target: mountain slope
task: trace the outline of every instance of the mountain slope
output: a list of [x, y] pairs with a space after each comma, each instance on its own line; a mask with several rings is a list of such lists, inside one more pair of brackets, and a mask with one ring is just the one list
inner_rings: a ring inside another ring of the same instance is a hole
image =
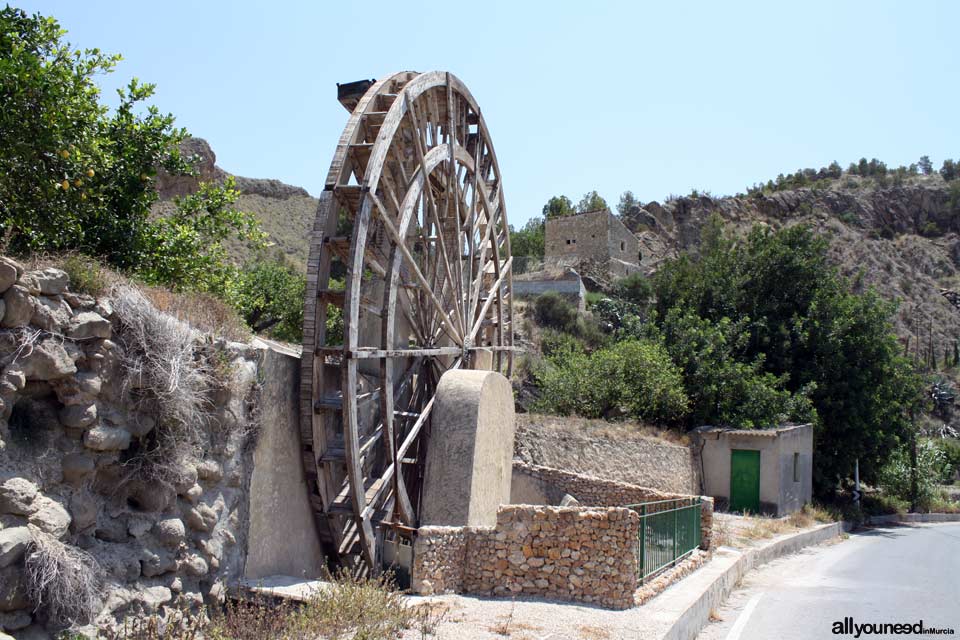
[[[289, 185], [273, 179], [259, 179], [235, 176], [236, 186], [241, 194], [235, 205], [237, 209], [255, 214], [262, 228], [268, 235], [267, 244], [278, 249], [301, 271], [306, 271], [309, 232], [312, 226], [318, 201], [303, 188]], [[189, 138], [180, 146], [184, 154], [198, 156], [198, 177], [159, 175], [157, 185], [162, 200], [156, 205], [159, 212], [173, 206], [172, 199], [195, 192], [200, 181], [221, 181], [231, 175], [216, 165], [216, 155], [206, 141], [200, 138]], [[251, 256], [253, 250], [239, 242], [227, 243], [232, 256], [242, 262]]]
[[714, 212], [741, 233], [760, 223], [776, 228], [805, 222], [830, 239], [830, 258], [858, 289], [874, 287], [882, 297], [900, 302], [895, 329], [905, 343], [909, 335], [913, 349], [918, 335], [925, 346], [932, 339], [939, 355], [960, 336], [960, 313], [941, 294], [941, 288], [953, 288], [960, 284], [960, 182], [946, 183], [937, 175], [912, 177], [896, 185], [878, 186], [874, 180], [845, 175], [821, 189], [805, 188], [722, 198], [703, 195], [675, 198], [663, 204], [652, 202], [629, 212], [624, 220], [640, 239], [644, 266], [653, 272], [659, 262], [687, 250], [696, 251], [703, 225]]

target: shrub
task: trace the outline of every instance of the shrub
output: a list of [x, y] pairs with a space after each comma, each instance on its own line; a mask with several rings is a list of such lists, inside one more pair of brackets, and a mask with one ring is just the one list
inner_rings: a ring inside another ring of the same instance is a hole
[[574, 414], [589, 418], [612, 417], [626, 414], [639, 419], [664, 423], [673, 423], [686, 413], [688, 403], [680, 374], [661, 345], [654, 342], [633, 340], [618, 343], [589, 355], [572, 351], [561, 361], [554, 359], [538, 372], [538, 380], [543, 392], [538, 404], [539, 410], [564, 415]]
[[157, 424], [140, 450], [128, 462], [149, 479], [174, 484], [180, 479], [184, 464], [200, 457], [203, 445], [204, 428], [210, 418], [211, 406], [208, 394], [215, 380], [199, 349], [199, 333], [181, 321], [156, 309], [138, 289], [125, 285], [117, 288], [112, 295], [114, 309], [120, 325], [117, 338], [123, 349], [126, 388], [138, 390], [138, 399], [156, 416]]
[[534, 317], [538, 325], [572, 333], [576, 331], [577, 311], [575, 307], [558, 294], [554, 292], [547, 292], [537, 297], [534, 303]]
[[616, 296], [620, 298], [636, 305], [643, 310], [649, 303], [653, 293], [652, 286], [648, 278], [639, 273], [635, 273], [618, 280], [614, 284], [613, 291]]
[[33, 539], [25, 564], [28, 594], [35, 608], [44, 610], [55, 623], [66, 625], [73, 624], [86, 625], [99, 610], [101, 605], [100, 594], [104, 574], [96, 559], [88, 553], [76, 547], [65, 544], [34, 526], [28, 525]]
[[581, 355], [584, 351], [582, 342], [570, 334], [552, 329], [544, 329], [540, 335], [541, 351], [545, 357], [555, 361], [562, 362], [571, 357], [577, 355]]
[[305, 277], [290, 264], [261, 258], [240, 270], [232, 287], [231, 298], [241, 315], [254, 332], [267, 334], [280, 340], [297, 343], [302, 342], [303, 303], [306, 281]]
[[[916, 478], [917, 492], [915, 506], [922, 511], [929, 510], [936, 494], [942, 467], [945, 461], [943, 454], [931, 440], [922, 440], [916, 444], [917, 451]], [[911, 458], [908, 444], [895, 451], [880, 472], [879, 483], [884, 492], [905, 501], [912, 501], [912, 487]]]

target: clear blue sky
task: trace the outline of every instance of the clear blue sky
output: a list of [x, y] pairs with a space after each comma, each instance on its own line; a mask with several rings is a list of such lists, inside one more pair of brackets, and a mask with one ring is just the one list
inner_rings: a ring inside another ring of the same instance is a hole
[[907, 164], [928, 153], [938, 168], [944, 157], [960, 157], [960, 2], [653, 2], [399, 1], [231, 2], [54, 0], [17, 5], [59, 18], [73, 44], [125, 55], [115, 74], [102, 80], [106, 95], [133, 76], [159, 85], [155, 103], [193, 133], [209, 140], [223, 168], [239, 175], [277, 178], [317, 194], [347, 114], [335, 100], [335, 83], [382, 76], [397, 70], [450, 70], [467, 83], [482, 107], [501, 163], [510, 221], [517, 226], [539, 211], [550, 196], [562, 193], [574, 200], [594, 188], [613, 205], [626, 188], [645, 201], [699, 189], [727, 195], [782, 172], [875, 156], [891, 165]]

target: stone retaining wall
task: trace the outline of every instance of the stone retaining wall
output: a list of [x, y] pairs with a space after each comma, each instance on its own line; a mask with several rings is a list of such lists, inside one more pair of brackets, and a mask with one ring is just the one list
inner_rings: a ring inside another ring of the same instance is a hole
[[[420, 529], [414, 546], [413, 591], [425, 594], [457, 592], [500, 597], [542, 597], [554, 600], [583, 602], [618, 609], [633, 607], [638, 583], [640, 517], [636, 510], [623, 507], [628, 504], [691, 497], [514, 461], [514, 479], [537, 484], [545, 497], [567, 495], [579, 502], [580, 506], [517, 504], [500, 507], [495, 527], [425, 527]], [[703, 497], [701, 516], [702, 550], [710, 549], [713, 510], [713, 500]]]
[[[682, 494], [660, 491], [627, 483], [620, 482], [514, 461], [514, 486], [535, 486], [547, 500], [558, 502], [564, 494], [568, 494], [583, 506], [624, 506], [634, 504], [693, 497], [687, 494]], [[714, 506], [712, 497], [701, 496], [701, 549], [708, 550], [710, 547]], [[658, 507], [650, 507], [650, 513]]]
[[630, 423], [612, 424], [606, 421], [526, 413], [517, 415], [517, 427], [515, 441], [515, 457], [528, 464], [544, 466], [681, 494], [696, 494], [701, 492], [700, 473], [695, 449], [690, 446], [647, 435], [643, 426]]
[[632, 607], [637, 584], [639, 517], [635, 511], [622, 508], [590, 508], [514, 505], [501, 508], [495, 527], [453, 529], [436, 527], [421, 529], [415, 545], [414, 590], [424, 594], [455, 592], [504, 597], [542, 597], [555, 600], [583, 602], [618, 609]]

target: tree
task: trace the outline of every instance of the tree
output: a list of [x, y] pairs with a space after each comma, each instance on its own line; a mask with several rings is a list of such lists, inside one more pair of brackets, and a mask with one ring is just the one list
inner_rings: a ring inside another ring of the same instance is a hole
[[582, 197], [576, 208], [578, 213], [583, 213], [602, 210], [609, 210], [609, 207], [606, 201], [594, 190], [587, 193]]
[[545, 219], [549, 219], [576, 214], [572, 201], [565, 196], [561, 195], [552, 197], [543, 207], [542, 212]]
[[617, 210], [620, 216], [624, 217], [633, 213], [641, 207], [641, 203], [635, 197], [631, 190], [627, 190], [621, 194], [619, 202], [617, 206]]
[[248, 325], [257, 333], [266, 333], [280, 340], [297, 343], [302, 341], [303, 301], [305, 289], [305, 277], [300, 273], [285, 259], [265, 259], [261, 258], [245, 266], [238, 275], [234, 284], [232, 295], [234, 304]]
[[526, 256], [538, 258], [543, 258], [545, 254], [545, 226], [543, 217], [533, 216], [519, 231], [510, 226], [511, 254], [516, 257]]
[[933, 165], [929, 157], [930, 156], [923, 155], [919, 160], [917, 164], [921, 173], [924, 175], [928, 175], [932, 174], [933, 170]]
[[589, 418], [614, 417], [626, 414], [638, 419], [670, 424], [680, 418], [687, 412], [688, 400], [684, 391], [680, 373], [661, 344], [653, 340], [627, 340], [589, 354], [568, 347], [561, 357], [553, 357], [536, 374], [542, 392], [537, 403], [538, 410], [565, 415], [574, 414]]
[[960, 168], [952, 159], [945, 159], [939, 172], [945, 181], [950, 181], [956, 178], [960, 172]]
[[[827, 261], [827, 242], [802, 224], [775, 232], [756, 226], [745, 240], [736, 240], [717, 228], [717, 219], [705, 229], [699, 256], [683, 256], [664, 265], [654, 279], [657, 325], [675, 362], [683, 369], [692, 407], [690, 420], [718, 421], [726, 414], [742, 420], [750, 417], [738, 406], [753, 406], [750, 412], [761, 416], [782, 407], [802, 416], [804, 397], [812, 403], [817, 452], [815, 478], [818, 491], [827, 492], [840, 476], [847, 476], [858, 457], [863, 477], [870, 482], [909, 429], [908, 411], [920, 395], [920, 382], [909, 362], [903, 358], [891, 326], [894, 306], [882, 301], [872, 290], [860, 295], [852, 293], [849, 285]], [[725, 404], [730, 393], [754, 399]], [[714, 398], [712, 389], [722, 389], [724, 394]]]
[[154, 86], [133, 80], [119, 93], [120, 105], [112, 113], [101, 103], [95, 75], [111, 73], [120, 56], [103, 54], [99, 49], [75, 50], [61, 39], [65, 33], [54, 19], [8, 7], [0, 10], [0, 229], [5, 250], [17, 253], [37, 251], [75, 251], [99, 257], [121, 270], [140, 272], [149, 282], [210, 290], [223, 286], [227, 267], [220, 242], [233, 234], [256, 239], [254, 219], [229, 207], [236, 195], [231, 185], [209, 186], [182, 202], [178, 212], [158, 217], [150, 213], [158, 197], [153, 179], [158, 169], [181, 175], [191, 171], [191, 163], [180, 155], [179, 144], [187, 132], [174, 127], [174, 117], [144, 103], [153, 95]]

